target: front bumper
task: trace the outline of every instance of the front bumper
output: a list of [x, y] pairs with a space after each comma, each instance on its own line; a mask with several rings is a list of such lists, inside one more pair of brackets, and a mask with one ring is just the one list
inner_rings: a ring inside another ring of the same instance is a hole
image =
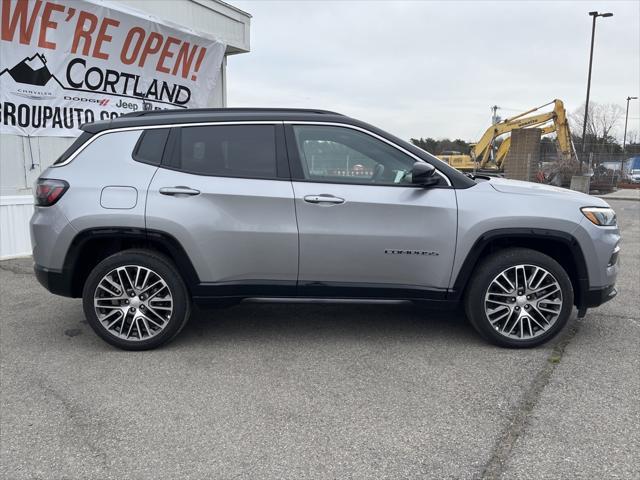
[[580, 300], [580, 304], [578, 306], [578, 315], [581, 319], [585, 314], [587, 309], [597, 307], [613, 299], [618, 294], [614, 284], [603, 288], [593, 289], [587, 290]]

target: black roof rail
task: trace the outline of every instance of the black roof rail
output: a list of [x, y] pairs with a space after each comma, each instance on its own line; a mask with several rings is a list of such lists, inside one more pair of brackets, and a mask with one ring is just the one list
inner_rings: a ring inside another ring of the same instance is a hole
[[137, 112], [132, 112], [125, 114], [120, 117], [138, 117], [150, 115], [174, 114], [213, 113], [257, 113], [261, 112], [270, 113], [300, 113], [321, 114], [336, 115], [343, 116], [343, 114], [331, 111], [318, 109], [284, 108], [256, 108], [243, 107], [239, 108], [199, 108], [152, 110], [145, 110]]

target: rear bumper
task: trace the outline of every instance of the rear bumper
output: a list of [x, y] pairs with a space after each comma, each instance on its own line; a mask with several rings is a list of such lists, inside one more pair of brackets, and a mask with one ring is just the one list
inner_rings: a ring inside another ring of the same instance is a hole
[[63, 270], [59, 270], [49, 269], [36, 264], [34, 267], [35, 275], [40, 284], [53, 294], [69, 297], [72, 297], [72, 285], [70, 273]]

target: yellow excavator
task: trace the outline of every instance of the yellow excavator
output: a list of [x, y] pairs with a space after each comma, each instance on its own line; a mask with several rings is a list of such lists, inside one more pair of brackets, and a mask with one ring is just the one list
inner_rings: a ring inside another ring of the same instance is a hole
[[[493, 159], [491, 154], [494, 148], [495, 141], [501, 136], [521, 128], [542, 128], [542, 136], [556, 131], [558, 148], [563, 161], [570, 161], [573, 155], [573, 147], [565, 108], [561, 100], [555, 99], [553, 101], [497, 123], [488, 128], [478, 142], [472, 146], [471, 155], [463, 155], [458, 152], [443, 152], [438, 158], [461, 170], [491, 169], [496, 170], [501, 170], [506, 156], [511, 146], [510, 137], [505, 138], [499, 146]], [[553, 110], [545, 113], [534, 113], [552, 104], [554, 105]], [[490, 166], [491, 159], [495, 164]]]

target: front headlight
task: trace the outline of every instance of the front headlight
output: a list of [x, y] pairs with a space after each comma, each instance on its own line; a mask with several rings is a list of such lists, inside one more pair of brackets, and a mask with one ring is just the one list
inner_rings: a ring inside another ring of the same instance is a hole
[[584, 207], [580, 209], [584, 215], [594, 224], [600, 226], [611, 226], [616, 225], [616, 215], [613, 209], [604, 207]]

